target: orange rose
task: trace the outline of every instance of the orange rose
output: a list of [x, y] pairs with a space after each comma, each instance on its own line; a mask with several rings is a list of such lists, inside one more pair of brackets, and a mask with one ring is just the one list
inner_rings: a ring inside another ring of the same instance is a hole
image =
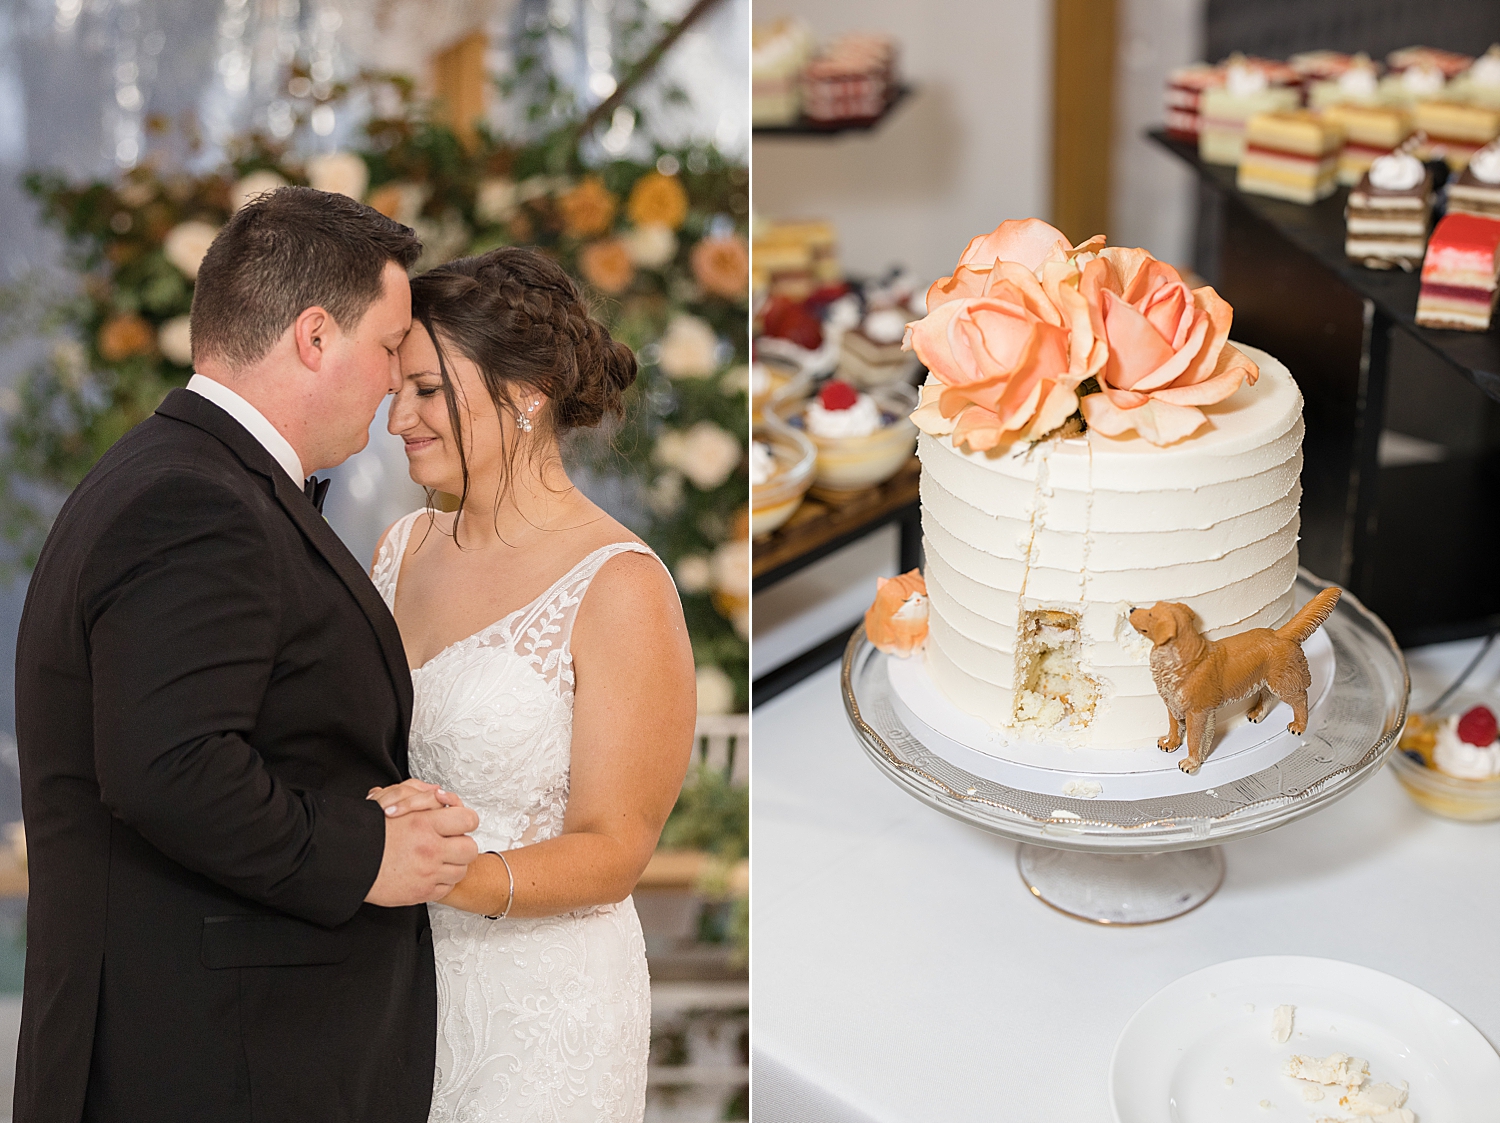
[[694, 246], [691, 255], [692, 270], [700, 285], [710, 293], [732, 300], [744, 300], [748, 284], [749, 262], [748, 250], [744, 239], [736, 235], [704, 238]]
[[882, 652], [905, 657], [924, 647], [928, 633], [928, 608], [925, 581], [919, 568], [893, 578], [877, 578], [877, 596], [864, 618], [867, 637]]
[[1152, 444], [1165, 445], [1188, 437], [1207, 421], [1200, 406], [1221, 402], [1246, 382], [1255, 383], [1259, 368], [1228, 341], [1233, 309], [1209, 285], [1191, 291], [1176, 270], [1139, 249], [1108, 249], [1082, 266], [1077, 289], [1089, 307], [1093, 334], [1104, 342], [1108, 357], [1097, 375], [1102, 393], [1085, 396], [1080, 407], [1089, 426], [1108, 436], [1121, 436], [1134, 431]]
[[580, 253], [579, 266], [586, 280], [594, 287], [605, 293], [618, 294], [629, 287], [635, 275], [629, 255], [623, 243], [617, 239], [606, 239], [589, 244]]
[[617, 200], [597, 176], [587, 176], [576, 186], [559, 199], [558, 204], [562, 214], [565, 233], [574, 237], [591, 237], [607, 232], [612, 224], [617, 207]]
[[142, 317], [132, 313], [116, 314], [103, 324], [99, 332], [97, 343], [100, 356], [109, 362], [118, 362], [134, 356], [151, 354], [155, 350], [156, 333]]
[[929, 288], [926, 299], [928, 311], [947, 300], [983, 295], [991, 272], [998, 263], [1013, 263], [1034, 274], [1047, 262], [1067, 262], [1071, 256], [1096, 250], [1104, 244], [1104, 236], [1098, 235], [1071, 249], [1062, 233], [1039, 219], [1030, 218], [1022, 220], [1005, 220], [991, 233], [973, 238], [964, 251], [952, 276], [940, 279]]
[[627, 205], [627, 215], [636, 226], [663, 225], [675, 231], [683, 225], [688, 211], [688, 196], [677, 177], [650, 172], [636, 182], [631, 191]]
[[907, 343], [938, 381], [923, 388], [921, 403], [911, 418], [930, 435], [951, 434], [955, 444], [967, 443], [972, 450], [985, 451], [1018, 439], [1035, 440], [1063, 423], [1078, 407], [1069, 360], [1069, 335], [1059, 314], [1034, 277], [1018, 265], [1013, 276], [998, 279], [984, 296], [945, 301], [922, 319], [908, 326]]

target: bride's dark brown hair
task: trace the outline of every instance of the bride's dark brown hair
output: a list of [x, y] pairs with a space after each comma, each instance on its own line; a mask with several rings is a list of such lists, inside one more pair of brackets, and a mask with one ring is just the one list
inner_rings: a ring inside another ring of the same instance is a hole
[[[591, 313], [578, 286], [555, 261], [534, 249], [507, 247], [443, 264], [411, 279], [412, 318], [425, 329], [437, 353], [442, 388], [458, 449], [463, 483], [459, 501], [460, 513], [468, 496], [470, 480], [460, 411], [446, 352], [449, 345], [475, 364], [500, 415], [528, 416], [534, 430], [560, 437], [571, 430], [596, 426], [608, 416], [623, 416], [623, 395], [636, 379], [637, 365], [632, 350], [615, 340]], [[502, 455], [509, 467], [505, 486], [509, 488], [521, 441], [509, 447], [501, 426]], [[542, 410], [529, 414], [520, 402], [538, 393], [549, 401]]]

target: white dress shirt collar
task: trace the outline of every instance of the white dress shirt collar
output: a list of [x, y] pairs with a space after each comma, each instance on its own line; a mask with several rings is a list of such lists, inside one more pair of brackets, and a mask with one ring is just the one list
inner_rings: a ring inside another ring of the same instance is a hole
[[225, 411], [254, 437], [286, 472], [299, 488], [304, 487], [304, 475], [299, 456], [287, 440], [258, 409], [238, 394], [217, 381], [196, 373], [190, 378], [186, 388], [204, 397]]

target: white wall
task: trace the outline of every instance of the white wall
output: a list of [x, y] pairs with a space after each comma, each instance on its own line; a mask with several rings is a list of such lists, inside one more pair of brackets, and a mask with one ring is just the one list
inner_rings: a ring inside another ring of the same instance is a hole
[[949, 273], [970, 236], [990, 230], [1004, 218], [1047, 217], [1050, 201], [1051, 3], [1045, 0], [756, 0], [753, 18], [760, 21], [787, 14], [801, 15], [822, 39], [846, 31], [884, 31], [899, 39], [901, 72], [919, 89], [883, 126], [870, 134], [850, 134], [831, 139], [757, 137], [753, 144], [753, 206], [768, 217], [821, 217], [837, 223], [842, 257], [849, 272], [869, 275], [897, 262], [930, 279]]
[[1177, 66], [1200, 60], [1204, 0], [1119, 0], [1117, 33], [1118, 37], [1110, 243], [1148, 248], [1157, 258], [1179, 265], [1191, 265], [1194, 212], [1193, 174], [1178, 160], [1142, 136], [1147, 128], [1159, 128], [1163, 120], [1163, 93], [1167, 73]]

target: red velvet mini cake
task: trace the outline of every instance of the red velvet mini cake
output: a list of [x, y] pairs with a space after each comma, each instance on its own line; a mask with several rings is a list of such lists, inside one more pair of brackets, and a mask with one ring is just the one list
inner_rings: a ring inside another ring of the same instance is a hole
[[1415, 320], [1423, 326], [1478, 331], [1488, 330], [1496, 294], [1497, 271], [1500, 267], [1500, 220], [1467, 214], [1449, 214], [1440, 221], [1431, 235], [1422, 269], [1422, 281]]

